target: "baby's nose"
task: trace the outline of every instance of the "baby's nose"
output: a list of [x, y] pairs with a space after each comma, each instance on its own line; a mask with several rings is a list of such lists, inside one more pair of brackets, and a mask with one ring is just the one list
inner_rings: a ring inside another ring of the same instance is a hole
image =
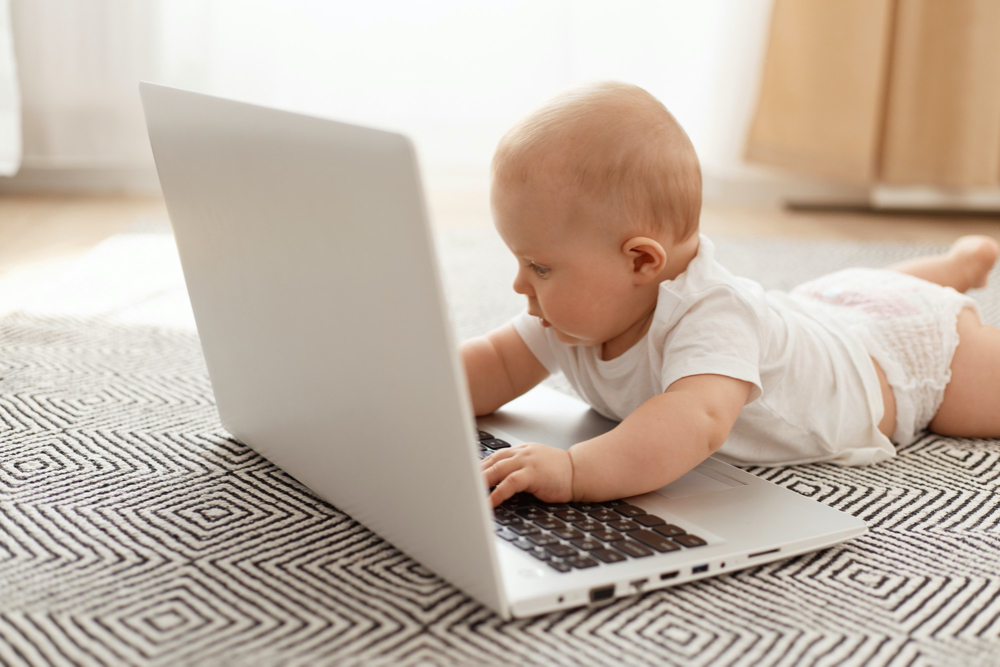
[[530, 288], [530, 283], [525, 278], [522, 271], [519, 270], [515, 277], [512, 287], [515, 292], [524, 295], [528, 295]]

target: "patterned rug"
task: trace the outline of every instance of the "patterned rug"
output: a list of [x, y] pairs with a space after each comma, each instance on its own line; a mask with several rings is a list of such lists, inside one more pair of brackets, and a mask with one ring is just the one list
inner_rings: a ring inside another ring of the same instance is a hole
[[[821, 464], [749, 471], [866, 520], [870, 534], [834, 548], [600, 606], [505, 623], [228, 436], [219, 424], [172, 243], [159, 224], [114, 237], [32, 294], [19, 311], [0, 318], [0, 663], [7, 665], [75, 664], [420, 664], [487, 663], [749, 665], [1000, 665], [1000, 442], [925, 436], [884, 464], [859, 470]], [[522, 303], [509, 287], [515, 267], [490, 229], [442, 231], [439, 240], [455, 326], [461, 338], [481, 333], [517, 313]], [[780, 289], [845, 265], [877, 266], [934, 250], [925, 246], [759, 240], [718, 240], [720, 259], [736, 272]], [[1000, 287], [975, 292], [987, 320], [1000, 325]]]

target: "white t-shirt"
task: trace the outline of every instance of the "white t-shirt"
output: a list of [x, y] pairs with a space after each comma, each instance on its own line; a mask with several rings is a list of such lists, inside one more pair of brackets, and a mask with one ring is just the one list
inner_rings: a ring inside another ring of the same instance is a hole
[[822, 303], [779, 292], [766, 292], [757, 282], [733, 276], [714, 259], [714, 244], [702, 235], [698, 254], [676, 279], [661, 283], [653, 321], [646, 335], [622, 355], [607, 361], [600, 359], [601, 346], [568, 346], [560, 343], [553, 332], [524, 311], [512, 324], [533, 353], [551, 374], [561, 370], [574, 388], [596, 411], [611, 419], [622, 420], [637, 407], [685, 376], [715, 374], [746, 381], [755, 385], [728, 438], [715, 457], [734, 464], [780, 465], [824, 461], [861, 466], [889, 459], [896, 453], [891, 441], [876, 428], [884, 411], [877, 373], [861, 340]]

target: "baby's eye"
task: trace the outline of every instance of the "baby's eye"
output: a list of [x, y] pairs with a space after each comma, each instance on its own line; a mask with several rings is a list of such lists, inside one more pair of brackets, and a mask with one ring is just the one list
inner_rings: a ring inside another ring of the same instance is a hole
[[550, 269], [538, 265], [530, 262], [530, 267], [535, 273], [541, 277], [545, 277], [547, 273], [548, 273]]

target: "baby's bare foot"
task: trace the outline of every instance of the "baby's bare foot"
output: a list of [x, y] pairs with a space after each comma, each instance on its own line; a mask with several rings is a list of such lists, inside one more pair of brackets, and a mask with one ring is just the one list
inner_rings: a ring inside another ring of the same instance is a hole
[[988, 236], [974, 235], [960, 237], [955, 241], [948, 252], [948, 256], [954, 258], [959, 267], [966, 271], [968, 276], [970, 287], [986, 287], [989, 273], [1000, 255], [1000, 243]]

